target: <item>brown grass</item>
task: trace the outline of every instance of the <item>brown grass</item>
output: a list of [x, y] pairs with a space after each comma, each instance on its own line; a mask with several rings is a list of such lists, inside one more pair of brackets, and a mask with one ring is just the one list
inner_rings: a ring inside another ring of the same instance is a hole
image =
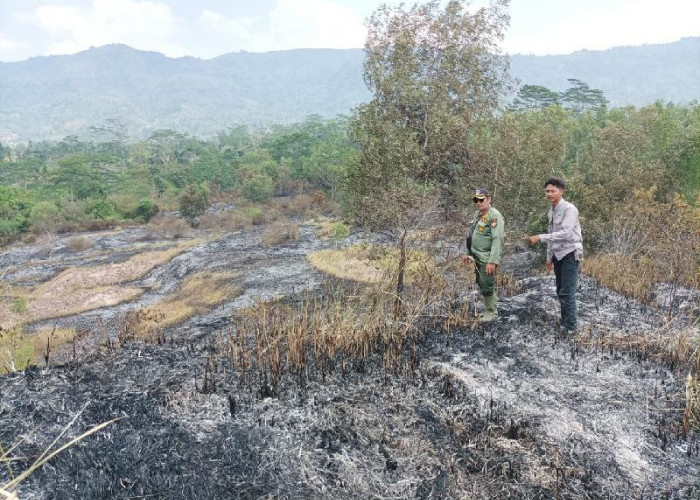
[[238, 274], [232, 271], [205, 271], [188, 276], [182, 283], [178, 291], [152, 306], [127, 314], [120, 336], [121, 342], [137, 339], [155, 341], [161, 339], [165, 328], [182, 323], [194, 315], [206, 312], [215, 306], [232, 299], [242, 293], [242, 288], [232, 283]]
[[583, 261], [582, 270], [597, 279], [604, 285], [617, 291], [634, 297], [643, 302], [649, 303], [655, 298], [651, 291], [657, 283], [669, 283], [674, 287], [683, 286], [696, 289], [700, 287], [700, 261], [698, 257], [700, 249], [700, 211], [678, 195], [667, 202], [659, 202], [656, 198], [656, 187], [648, 190], [635, 191], [633, 198], [616, 213], [616, 217], [599, 232], [604, 236], [607, 253], [592, 256]]
[[281, 198], [271, 200], [270, 205], [284, 214], [295, 216], [311, 217], [319, 215], [333, 215], [338, 213], [338, 205], [329, 198], [326, 194], [321, 191], [317, 191], [310, 194], [299, 194], [291, 198]]
[[92, 247], [94, 243], [90, 238], [83, 236], [75, 236], [68, 239], [66, 246], [67, 250], [71, 252], [80, 252], [88, 249]]
[[204, 229], [220, 232], [228, 232], [242, 230], [249, 230], [254, 226], [272, 222], [278, 219], [282, 216], [281, 212], [272, 206], [263, 206], [262, 208], [257, 206], [244, 206], [233, 210], [224, 211], [206, 215], [200, 218], [200, 227]]
[[635, 298], [645, 303], [650, 303], [653, 299], [653, 285], [659, 281], [658, 273], [653, 262], [648, 258], [640, 258], [633, 262], [629, 256], [622, 254], [612, 254], [604, 255], [600, 254], [584, 258], [582, 265], [582, 271], [598, 280], [601, 284], [618, 292]]
[[299, 236], [299, 228], [295, 223], [279, 221], [265, 227], [261, 237], [261, 245], [264, 247], [268, 247], [275, 246], [286, 241], [294, 240], [298, 240]]
[[381, 287], [347, 290], [340, 286], [326, 288], [322, 295], [306, 295], [297, 307], [282, 301], [260, 302], [248, 309], [240, 312], [236, 319], [236, 328], [225, 339], [222, 350], [244, 379], [253, 377], [253, 371], [262, 374], [269, 385], [266, 390], [274, 394], [279, 393], [281, 378], [286, 372], [301, 377], [309, 368], [319, 369], [323, 376], [335, 370], [346, 370], [353, 359], [366, 359], [375, 354], [380, 356], [382, 367], [385, 372], [395, 372], [399, 370], [412, 374], [417, 365], [415, 342], [422, 329], [417, 326], [430, 300], [428, 296], [420, 292], [405, 295], [403, 314], [399, 321], [395, 316], [395, 297], [383, 291]]
[[[17, 324], [71, 315], [132, 300], [144, 293], [144, 289], [122, 285], [141, 278], [154, 268], [167, 262], [187, 249], [201, 243], [203, 240], [191, 240], [177, 245], [167, 250], [145, 252], [134, 256], [123, 262], [92, 267], [78, 267], [67, 269], [49, 281], [34, 287], [9, 287], [6, 293], [5, 301], [0, 302], [0, 316], [8, 329]], [[27, 303], [27, 311], [23, 314], [11, 311], [11, 301], [21, 296]]]
[[604, 328], [582, 330], [579, 334], [577, 340], [580, 344], [602, 348], [612, 348], [637, 353], [646, 358], [650, 358], [674, 366], [684, 366], [691, 362], [697, 342], [695, 329], [691, 326], [681, 326], [670, 323], [646, 332], [634, 332]]
[[[307, 258], [314, 267], [325, 273], [338, 278], [367, 283], [379, 283], [385, 281], [392, 281], [392, 276], [397, 272], [398, 264], [398, 249], [374, 245], [353, 245], [344, 249], [326, 249], [308, 254]], [[423, 250], [407, 250], [406, 283], [410, 284], [421, 278], [425, 273], [436, 274], [436, 262]]]
[[186, 236], [192, 231], [190, 226], [184, 219], [171, 215], [167, 215], [169, 216], [157, 217], [150, 221], [145, 227], [153, 234], [160, 237], [171, 238], [181, 238]]

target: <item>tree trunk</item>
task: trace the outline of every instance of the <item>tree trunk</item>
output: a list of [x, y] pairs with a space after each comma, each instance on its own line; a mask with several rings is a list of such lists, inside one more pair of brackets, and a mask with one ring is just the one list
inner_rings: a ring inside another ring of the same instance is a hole
[[405, 241], [407, 230], [404, 228], [399, 242], [399, 251], [400, 251], [398, 267], [398, 273], [396, 289], [396, 295], [394, 309], [394, 319], [398, 318], [402, 312], [402, 295], [404, 287], [406, 260], [406, 248]]

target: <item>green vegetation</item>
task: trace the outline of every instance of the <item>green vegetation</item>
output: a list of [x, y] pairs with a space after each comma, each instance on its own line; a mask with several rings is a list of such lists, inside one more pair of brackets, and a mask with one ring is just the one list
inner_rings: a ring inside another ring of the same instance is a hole
[[[189, 220], [201, 216], [211, 202], [222, 196], [259, 203], [278, 195], [323, 191], [334, 199], [344, 167], [357, 154], [348, 137], [346, 119], [324, 121], [312, 116], [303, 123], [260, 131], [240, 127], [232, 128], [207, 141], [184, 135], [171, 130], [156, 130], [145, 142], [125, 143], [117, 123], [101, 128], [94, 140], [83, 141], [72, 135], [58, 142], [31, 143], [11, 148], [3, 146], [0, 158], [0, 244], [15, 240], [24, 233], [40, 233], [102, 228], [128, 221], [146, 223], [162, 210], [178, 210]], [[259, 207], [248, 207], [238, 213], [255, 224], [262, 223], [263, 214]]]

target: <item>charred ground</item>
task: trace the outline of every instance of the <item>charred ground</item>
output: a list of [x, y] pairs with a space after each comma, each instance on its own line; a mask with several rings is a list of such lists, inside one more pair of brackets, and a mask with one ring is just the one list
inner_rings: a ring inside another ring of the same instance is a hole
[[[161, 346], [135, 342], [113, 350], [103, 348], [76, 361], [44, 369], [31, 369], [3, 377], [0, 393], [0, 443], [6, 448], [21, 438], [16, 454], [31, 458], [41, 453], [77, 413], [82, 412], [67, 434], [74, 437], [93, 425], [118, 417], [124, 418], [65, 451], [35, 473], [20, 487], [20, 498], [582, 498], [699, 498], [700, 462], [697, 436], [679, 425], [683, 402], [682, 368], [638, 349], [620, 349], [600, 340], [613, 337], [620, 328], [652, 337], [665, 322], [663, 311], [643, 306], [583, 278], [580, 293], [584, 332], [578, 340], [558, 337], [552, 277], [522, 277], [519, 292], [501, 301], [501, 317], [496, 324], [447, 330], [428, 325], [416, 348], [416, 369], [394, 373], [383, 370], [378, 352], [326, 374], [311, 366], [302, 377], [284, 374], [278, 396], [271, 396], [264, 375], [254, 372], [243, 378], [220, 354], [219, 341], [234, 328], [226, 319], [255, 296], [269, 297], [280, 283], [287, 292], [298, 292], [300, 285], [322, 281], [303, 260], [307, 251], [320, 246], [310, 231], [302, 232], [300, 240], [275, 249], [260, 250], [253, 234], [234, 235], [192, 249], [143, 279], [147, 280], [170, 273], [180, 278], [195, 266], [222, 265], [221, 256], [239, 256], [252, 292], [172, 330]], [[522, 271], [526, 253], [510, 257]], [[62, 320], [84, 322], [96, 312]], [[472, 301], [476, 292], [470, 290], [461, 299]], [[9, 469], [3, 468], [0, 479], [8, 479]]]

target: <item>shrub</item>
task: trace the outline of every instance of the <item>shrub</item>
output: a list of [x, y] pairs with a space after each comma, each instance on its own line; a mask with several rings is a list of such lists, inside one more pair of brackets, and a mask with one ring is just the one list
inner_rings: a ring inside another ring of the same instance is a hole
[[159, 236], [170, 238], [179, 238], [184, 236], [189, 232], [190, 228], [186, 221], [178, 217], [170, 215], [171, 216], [165, 216], [151, 221], [147, 226], [149, 230]]
[[0, 245], [10, 241], [19, 235], [22, 227], [12, 220], [0, 220]]
[[243, 181], [241, 187], [241, 194], [246, 199], [253, 202], [263, 202], [268, 200], [274, 192], [274, 181], [268, 176], [263, 174], [259, 174]]
[[58, 207], [54, 203], [46, 201], [41, 201], [32, 207], [29, 217], [29, 224], [32, 231], [37, 232], [56, 232], [61, 226], [64, 221], [64, 219]]
[[259, 225], [265, 223], [265, 216], [261, 208], [255, 207], [243, 207], [235, 211], [242, 216], [250, 219], [253, 225]]
[[206, 190], [201, 186], [192, 184], [187, 187], [180, 196], [179, 203], [179, 210], [183, 217], [192, 218], [199, 216], [207, 208], [208, 202], [208, 198]]
[[88, 220], [83, 222], [79, 225], [73, 226], [79, 229], [90, 231], [99, 231], [111, 229], [115, 228], [119, 225], [119, 221], [115, 219], [112, 218], [108, 219], [96, 219]]
[[341, 222], [337, 222], [331, 226], [330, 237], [334, 240], [338, 240], [343, 239], [349, 236], [349, 227]]
[[288, 209], [290, 214], [301, 215], [306, 215], [311, 212], [314, 204], [313, 198], [309, 195], [301, 194], [294, 197], [290, 204], [289, 202]]
[[320, 225], [316, 232], [317, 236], [323, 239], [330, 239], [336, 241], [343, 239], [349, 236], [349, 227], [345, 223], [341, 222], [323, 221]]
[[129, 218], [137, 219], [143, 222], [148, 222], [159, 212], [159, 208], [152, 200], [148, 199], [142, 199], [138, 204], [129, 214]]
[[91, 239], [84, 236], [76, 236], [68, 239], [66, 246], [67, 250], [71, 252], [77, 252], [86, 250], [92, 247], [94, 243]]
[[253, 223], [250, 217], [240, 213], [239, 211], [225, 211], [212, 214], [208, 214], [202, 217], [201, 216], [199, 227], [206, 229], [217, 231], [233, 231], [250, 229], [253, 225]]
[[298, 240], [299, 236], [299, 230], [297, 225], [289, 222], [277, 222], [268, 226], [267, 226], [263, 232], [261, 239], [261, 245], [264, 247], [268, 247], [277, 245], [285, 241], [292, 240]]
[[92, 217], [98, 219], [108, 219], [116, 217], [116, 208], [115, 204], [111, 201], [106, 199], [97, 199], [92, 202], [88, 209], [88, 214]]

